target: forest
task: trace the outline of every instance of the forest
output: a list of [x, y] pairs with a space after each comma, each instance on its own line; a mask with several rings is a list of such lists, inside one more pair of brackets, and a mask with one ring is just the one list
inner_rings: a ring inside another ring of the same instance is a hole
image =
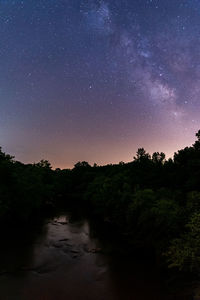
[[72, 206], [74, 210], [82, 209], [97, 222], [113, 227], [119, 238], [127, 239], [131, 248], [153, 251], [164, 268], [172, 268], [179, 272], [191, 272], [197, 274], [200, 270], [200, 130], [199, 130], [194, 144], [175, 153], [173, 159], [166, 159], [164, 153], [155, 152], [151, 155], [140, 147], [132, 161], [128, 163], [121, 162], [115, 165], [110, 164], [105, 166], [91, 165], [85, 161], [76, 163], [73, 169], [53, 169], [47, 160], [42, 160], [38, 163], [30, 164], [24, 164], [16, 160], [11, 156], [0, 150], [0, 217], [1, 229], [5, 223], [15, 226], [27, 225], [44, 216], [47, 212], [62, 208], [66, 209]]

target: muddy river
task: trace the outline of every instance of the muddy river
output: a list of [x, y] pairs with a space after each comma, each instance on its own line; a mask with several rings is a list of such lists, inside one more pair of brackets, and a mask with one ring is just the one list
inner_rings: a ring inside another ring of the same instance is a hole
[[22, 235], [19, 231], [1, 238], [0, 257], [0, 300], [64, 300], [68, 299], [73, 300], [111, 300], [115, 299], [148, 300], [186, 300], [193, 299], [189, 296], [168, 295], [158, 272], [155, 268], [156, 267], [141, 259], [131, 258], [113, 251], [116, 246], [108, 239], [104, 241], [96, 235], [86, 219], [75, 219], [66, 214], [46, 221], [34, 234], [30, 232]]

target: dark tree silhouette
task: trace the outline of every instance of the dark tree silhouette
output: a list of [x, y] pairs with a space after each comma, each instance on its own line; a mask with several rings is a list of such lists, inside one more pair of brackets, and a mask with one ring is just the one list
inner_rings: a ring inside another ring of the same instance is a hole
[[97, 166], [95, 163], [92, 167], [87, 161], [77, 162], [72, 170], [52, 169], [50, 162], [42, 159], [39, 163], [31, 164], [25, 164], [15, 161], [13, 157], [5, 153], [0, 149], [0, 222], [9, 221], [8, 224], [25, 224], [33, 221], [50, 210], [67, 208], [86, 211], [88, 215], [98, 223], [109, 223], [117, 231], [120, 238], [125, 236], [134, 249], [138, 248], [144, 251], [153, 251], [163, 263], [164, 256], [169, 265], [183, 270], [199, 272], [200, 268], [200, 156], [200, 129], [196, 135], [197, 139], [192, 147], [187, 147], [175, 153], [173, 159], [166, 160], [164, 152], [154, 152], [152, 157], [143, 148], [139, 148], [133, 161], [128, 163], [121, 162], [115, 165]]
[[145, 148], [140, 148], [137, 150], [136, 157], [134, 157], [134, 160], [138, 161], [142, 162], [140, 161], [149, 160], [151, 158], [149, 154], [150, 153], [148, 153], [143, 149]]

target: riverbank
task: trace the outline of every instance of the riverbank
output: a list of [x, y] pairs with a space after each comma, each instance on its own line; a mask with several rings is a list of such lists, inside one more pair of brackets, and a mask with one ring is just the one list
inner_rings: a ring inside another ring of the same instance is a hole
[[104, 300], [126, 299], [149, 300], [179, 300], [179, 299], [191, 300], [192, 294], [181, 293], [181, 299], [180, 296], [180, 290], [175, 293], [167, 291], [165, 284], [160, 277], [160, 273], [153, 263], [148, 259], [122, 254], [122, 243], [114, 238], [109, 239], [102, 235], [98, 235], [98, 232], [87, 219], [78, 217], [70, 214], [62, 214], [47, 220], [39, 226], [35, 227], [35, 232], [29, 231], [29, 235], [25, 233], [18, 236], [8, 236], [2, 243], [0, 251], [0, 299], [7, 300], [13, 299], [18, 300], [33, 300], [38, 299], [53, 300], [57, 299], [61, 300], [68, 299], [73, 300], [82, 299], [91, 300], [95, 299]]

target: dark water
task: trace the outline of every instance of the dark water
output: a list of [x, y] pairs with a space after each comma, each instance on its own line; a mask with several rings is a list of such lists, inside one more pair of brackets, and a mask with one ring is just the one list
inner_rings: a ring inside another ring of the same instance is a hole
[[87, 220], [72, 220], [69, 215], [63, 215], [48, 222], [34, 235], [31, 231], [28, 235], [21, 235], [20, 231], [16, 234], [1, 238], [0, 257], [0, 300], [64, 300], [68, 299], [73, 300], [111, 300], [115, 299], [148, 300], [188, 300], [193, 298], [188, 296], [168, 295], [164, 287], [154, 266], [133, 257], [132, 259], [109, 250], [116, 247], [111, 241], [104, 242], [93, 234], [90, 226]]

